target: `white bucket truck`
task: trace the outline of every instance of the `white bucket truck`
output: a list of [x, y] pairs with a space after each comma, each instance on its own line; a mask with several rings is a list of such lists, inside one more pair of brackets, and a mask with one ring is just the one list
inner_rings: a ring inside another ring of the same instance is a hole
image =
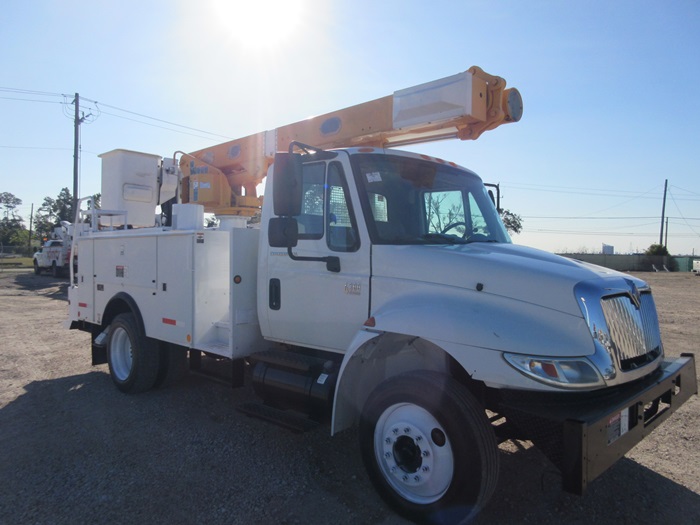
[[61, 221], [61, 225], [54, 228], [54, 232], [50, 236], [33, 256], [33, 265], [35, 274], [38, 275], [43, 271], [47, 271], [51, 273], [53, 277], [65, 276], [69, 274], [70, 254], [73, 225], [66, 221]]
[[[523, 104], [517, 91], [476, 67], [464, 73], [404, 90], [383, 98], [189, 154], [178, 152], [179, 161], [120, 149], [103, 155], [103, 210], [91, 210], [94, 220], [75, 235], [69, 326], [91, 333], [93, 364], [107, 363], [115, 385], [125, 393], [141, 392], [176, 379], [188, 368], [205, 373], [225, 361], [233, 385], [251, 381], [262, 402], [241, 407], [244, 411], [302, 431], [309, 422], [328, 420], [331, 433], [358, 426], [361, 452], [372, 482], [391, 507], [411, 519], [444, 522], [468, 521], [486, 504], [496, 485], [499, 468], [498, 442], [524, 438], [539, 446], [561, 471], [564, 489], [577, 494], [698, 391], [693, 355], [665, 358], [650, 286], [635, 277], [512, 244], [489, 194], [478, 175], [451, 162], [388, 148], [446, 138], [475, 139], [483, 132], [520, 118]], [[203, 212], [216, 213], [219, 227], [203, 228]], [[266, 177], [265, 199], [258, 198], [254, 189]]]

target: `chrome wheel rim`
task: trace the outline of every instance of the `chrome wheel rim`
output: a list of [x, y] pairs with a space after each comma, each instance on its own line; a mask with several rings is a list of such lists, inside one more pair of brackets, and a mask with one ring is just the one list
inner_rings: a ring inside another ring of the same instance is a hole
[[454, 470], [454, 457], [450, 442], [445, 429], [428, 411], [417, 405], [409, 403], [400, 403], [388, 407], [380, 416], [375, 427], [374, 438], [374, 447], [377, 464], [384, 478], [401, 497], [415, 504], [429, 504], [439, 500], [447, 491], [453, 478]]

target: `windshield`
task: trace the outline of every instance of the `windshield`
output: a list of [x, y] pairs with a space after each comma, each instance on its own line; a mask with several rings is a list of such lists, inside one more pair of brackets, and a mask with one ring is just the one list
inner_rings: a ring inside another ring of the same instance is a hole
[[353, 169], [359, 190], [362, 207], [373, 243], [378, 244], [458, 244], [476, 242], [493, 242], [510, 243], [510, 239], [480, 179], [471, 173], [445, 165], [408, 157], [373, 154], [358, 154], [352, 156]]

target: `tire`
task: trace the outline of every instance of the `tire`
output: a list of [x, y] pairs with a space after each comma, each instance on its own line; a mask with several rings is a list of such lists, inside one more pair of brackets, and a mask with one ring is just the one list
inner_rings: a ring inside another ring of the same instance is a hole
[[177, 345], [161, 342], [159, 346], [159, 363], [157, 379], [154, 386], [157, 388], [165, 388], [175, 384], [184, 378], [187, 374], [189, 370], [189, 365], [187, 349]]
[[147, 337], [139, 327], [133, 313], [123, 313], [115, 317], [111, 324], [107, 344], [107, 352], [108, 362], [111, 378], [119, 390], [125, 393], [137, 393], [149, 390], [154, 386], [159, 370], [159, 355], [157, 342]]
[[379, 494], [397, 512], [410, 520], [431, 523], [466, 523], [475, 517], [492, 495], [496, 487], [499, 470], [498, 448], [494, 433], [483, 408], [465, 387], [449, 376], [428, 370], [407, 373], [391, 378], [379, 385], [369, 397], [362, 412], [359, 431], [361, 453], [370, 478]]
[[60, 275], [60, 270], [56, 264], [56, 262], [54, 261], [51, 266], [51, 274], [53, 278], [58, 278]]
[[39, 266], [37, 261], [35, 260], [33, 261], [34, 271], [35, 275], [40, 275], [41, 271], [41, 269]]

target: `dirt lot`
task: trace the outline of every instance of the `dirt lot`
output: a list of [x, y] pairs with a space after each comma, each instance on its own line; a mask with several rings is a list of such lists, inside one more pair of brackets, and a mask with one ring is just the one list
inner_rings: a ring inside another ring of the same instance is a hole
[[[238, 413], [234, 406], [253, 397], [251, 388], [233, 390], [191, 375], [176, 386], [135, 396], [122, 395], [112, 385], [105, 365], [91, 368], [88, 335], [63, 329], [67, 282], [22, 271], [2, 271], [0, 279], [0, 524], [90, 523], [201, 523], [216, 524], [281, 523], [394, 524], [405, 523], [382, 504], [365, 475], [353, 430], [331, 438], [327, 426], [299, 435]], [[549, 463], [526, 443], [503, 443], [499, 489], [476, 523], [605, 524], [699, 523], [700, 507], [700, 399], [696, 396], [649, 438], [590, 486], [584, 498], [570, 496], [555, 488], [557, 475]], [[700, 338], [700, 278], [687, 274], [641, 274], [654, 288], [667, 355], [696, 351]]]

